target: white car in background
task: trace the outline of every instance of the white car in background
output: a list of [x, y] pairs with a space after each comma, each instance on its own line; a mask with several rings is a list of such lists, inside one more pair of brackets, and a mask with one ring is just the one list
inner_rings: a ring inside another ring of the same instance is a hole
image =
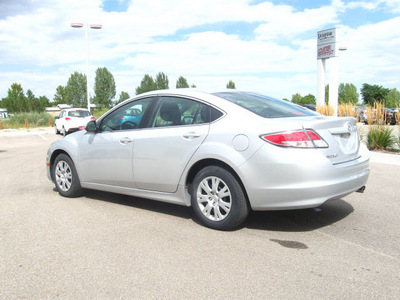
[[80, 130], [85, 129], [86, 125], [90, 120], [94, 120], [94, 118], [91, 114], [87, 109], [79, 108], [72, 108], [63, 110], [58, 117], [55, 117], [55, 130], [56, 134], [61, 134], [65, 135]]

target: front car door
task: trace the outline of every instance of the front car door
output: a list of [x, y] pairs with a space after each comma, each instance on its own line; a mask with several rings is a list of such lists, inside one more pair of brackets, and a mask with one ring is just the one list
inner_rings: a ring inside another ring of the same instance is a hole
[[143, 98], [126, 104], [113, 111], [106, 116], [97, 124], [99, 131], [95, 133], [87, 132], [80, 141], [78, 158], [80, 162], [80, 169], [81, 181], [87, 183], [125, 187], [135, 187], [134, 183], [132, 166], [133, 152], [133, 145], [136, 137], [141, 128], [143, 119], [151, 105], [153, 98]]

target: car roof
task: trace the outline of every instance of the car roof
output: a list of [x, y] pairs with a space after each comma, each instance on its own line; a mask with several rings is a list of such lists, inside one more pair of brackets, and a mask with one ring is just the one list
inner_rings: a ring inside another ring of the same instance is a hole
[[145, 97], [152, 96], [179, 96], [183, 97], [194, 98], [202, 100], [218, 106], [223, 106], [227, 105], [236, 107], [236, 105], [215, 94], [218, 93], [227, 93], [250, 94], [259, 94], [254, 92], [250, 92], [233, 89], [224, 89], [205, 91], [194, 88], [182, 88], [178, 89], [173, 89], [157, 90], [144, 93], [135, 96], [131, 98], [124, 101], [125, 103], [131, 100], [138, 99]]
[[63, 110], [67, 111], [75, 111], [79, 110], [88, 111], [88, 109], [84, 108], [70, 108], [66, 109]]

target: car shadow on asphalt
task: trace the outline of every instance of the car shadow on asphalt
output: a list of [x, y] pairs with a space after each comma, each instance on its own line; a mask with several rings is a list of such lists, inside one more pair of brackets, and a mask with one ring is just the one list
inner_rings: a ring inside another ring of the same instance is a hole
[[243, 227], [253, 229], [274, 231], [295, 232], [301, 232], [314, 230], [331, 225], [345, 218], [353, 212], [354, 210], [353, 206], [341, 199], [329, 201], [317, 208], [293, 210], [277, 211], [263, 211], [251, 212]]
[[[235, 230], [240, 230], [244, 228], [269, 231], [296, 232], [312, 231], [327, 226], [331, 225], [345, 218], [355, 210], [350, 204], [340, 199], [327, 202], [318, 208], [280, 211], [252, 211], [245, 222]], [[174, 216], [185, 219], [191, 219], [200, 226], [201, 224], [197, 219], [190, 207], [130, 196], [92, 190], [86, 190], [84, 197], [90, 199], [112, 203]]]
[[147, 210], [155, 212], [174, 216], [179, 217], [184, 219], [188, 219], [195, 218], [190, 207], [189, 207], [158, 201], [142, 198], [131, 196], [100, 191], [92, 190], [85, 190], [84, 197], [90, 199], [123, 205], [139, 209]]

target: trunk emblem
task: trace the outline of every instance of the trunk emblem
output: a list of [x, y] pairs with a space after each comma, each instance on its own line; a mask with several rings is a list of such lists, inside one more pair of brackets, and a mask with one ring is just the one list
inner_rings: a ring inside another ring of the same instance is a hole
[[356, 126], [352, 124], [349, 122], [347, 122], [347, 129], [350, 134], [351, 134], [351, 133], [356, 131]]

